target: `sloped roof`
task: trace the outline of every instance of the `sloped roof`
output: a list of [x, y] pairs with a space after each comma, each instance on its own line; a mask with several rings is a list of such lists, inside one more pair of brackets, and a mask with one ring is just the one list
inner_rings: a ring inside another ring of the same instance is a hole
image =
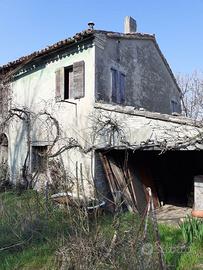
[[0, 67], [0, 71], [3, 70], [7, 70], [12, 69], [23, 63], [30, 59], [32, 59], [46, 55], [52, 52], [65, 46], [73, 44], [90, 36], [93, 35], [94, 31], [89, 29], [88, 29], [76, 34], [72, 37], [59, 41], [45, 48], [34, 52], [28, 55], [20, 57], [20, 58], [6, 64]]
[[96, 33], [105, 33], [107, 36], [112, 37], [128, 38], [141, 39], [155, 39], [154, 35], [153, 35], [142, 33], [125, 34], [121, 33], [114, 32], [101, 30], [96, 30], [88, 29], [81, 32], [77, 33], [72, 37], [59, 41], [43, 49], [34, 52], [28, 55], [23, 56], [2, 66], [0, 66], [0, 71], [3, 70], [9, 70], [14, 68], [30, 59], [32, 60], [35, 58], [43, 56], [49, 54], [49, 53], [64, 47], [65, 46], [71, 45], [78, 42], [88, 38], [88, 37], [92, 36]]
[[180, 89], [177, 83], [173, 73], [167, 61], [161, 51], [156, 41], [155, 36], [154, 34], [140, 33], [139, 32], [124, 34], [126, 33], [121, 33], [117, 32], [100, 30], [87, 29], [83, 31], [78, 33], [77, 33], [72, 37], [59, 41], [43, 49], [34, 52], [28, 55], [23, 56], [2, 66], [0, 66], [0, 73], [6, 73], [11, 72], [11, 74], [15, 73], [15, 69], [17, 68], [18, 69], [22, 67], [33, 60], [39, 57], [41, 57], [58, 50], [64, 47], [75, 44], [90, 37], [100, 33], [106, 34], [109, 38], [131, 39], [144, 40], [149, 40], [153, 41], [165, 65], [168, 70], [178, 89], [180, 92]]

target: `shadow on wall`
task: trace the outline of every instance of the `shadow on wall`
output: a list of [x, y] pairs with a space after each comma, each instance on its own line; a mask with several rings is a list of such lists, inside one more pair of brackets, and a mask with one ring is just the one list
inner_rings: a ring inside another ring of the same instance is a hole
[[[16, 182], [20, 176], [22, 178], [22, 171], [25, 164], [29, 149], [28, 144], [28, 126], [27, 122], [28, 120], [25, 113], [20, 120], [20, 117], [14, 116], [11, 117], [10, 133], [10, 137], [11, 143], [15, 143], [12, 145], [10, 145], [10, 151], [9, 156], [11, 176], [11, 181]], [[28, 78], [22, 88], [24, 100], [19, 99], [19, 105], [12, 104], [12, 109], [20, 109], [24, 110], [25, 107], [30, 109], [25, 109], [28, 114], [28, 119], [31, 115], [31, 108], [35, 106], [37, 109], [36, 96], [37, 90], [40, 89], [43, 74], [44, 70], [40, 66], [39, 70], [41, 70], [33, 87], [33, 82], [32, 78]], [[25, 75], [33, 73], [32, 71], [28, 71]], [[18, 77], [19, 78], [23, 77], [23, 75]], [[18, 100], [15, 101], [18, 103]], [[16, 81], [17, 83], [17, 78]], [[12, 111], [11, 114], [12, 115]]]

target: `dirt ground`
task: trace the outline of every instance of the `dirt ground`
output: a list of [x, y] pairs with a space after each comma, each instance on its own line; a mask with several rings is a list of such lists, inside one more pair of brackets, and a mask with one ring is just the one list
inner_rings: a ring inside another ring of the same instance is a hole
[[177, 226], [187, 215], [191, 215], [192, 209], [192, 208], [187, 207], [183, 207], [171, 205], [167, 205], [167, 204], [157, 209], [156, 210], [157, 218], [159, 223], [163, 223]]

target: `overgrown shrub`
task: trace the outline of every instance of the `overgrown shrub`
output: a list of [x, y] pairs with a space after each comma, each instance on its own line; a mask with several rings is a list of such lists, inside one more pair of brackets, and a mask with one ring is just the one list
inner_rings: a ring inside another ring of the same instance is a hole
[[188, 216], [187, 216], [185, 220], [180, 224], [180, 228], [184, 239], [186, 243], [191, 243], [195, 240], [200, 241], [200, 242], [203, 241], [203, 220], [201, 219], [196, 218]]
[[[97, 270], [115, 269], [119, 270], [144, 269], [160, 269], [160, 261], [159, 244], [156, 238], [151, 215], [149, 215], [147, 230], [145, 231], [146, 220], [136, 214], [118, 211], [115, 215], [104, 213], [100, 217], [98, 213], [94, 212], [89, 215], [86, 209], [76, 205], [71, 207], [65, 206], [61, 208], [44, 195], [32, 190], [28, 190], [20, 193], [20, 195], [14, 191], [0, 193], [0, 270], [4, 270], [17, 269], [21, 270], [34, 269], [62, 270], [67, 269], [82, 270], [91, 269]], [[165, 261], [167, 265], [167, 269], [186, 269], [185, 266], [190, 257], [190, 268], [198, 261], [194, 259], [198, 251], [198, 247], [194, 249], [190, 249], [190, 243], [185, 244], [181, 233], [181, 229], [177, 228], [169, 228], [165, 226], [159, 226], [163, 252]], [[193, 237], [196, 242], [197, 237]]]
[[152, 230], [144, 239], [142, 232], [139, 232], [141, 218], [137, 214], [125, 213], [116, 214], [113, 218], [112, 216], [100, 217], [98, 221], [96, 217], [91, 222], [90, 230], [84, 230], [84, 227], [78, 226], [81, 222], [77, 222], [74, 235], [70, 236], [57, 251], [56, 256], [57, 269], [63, 270], [68, 269], [99, 270], [114, 269], [120, 269], [124, 270], [133, 269], [159, 269], [160, 265], [158, 250], [154, 240]]
[[49, 190], [50, 188], [51, 193], [57, 193], [63, 191], [71, 191], [73, 186], [73, 182], [72, 177], [70, 177], [68, 173], [65, 169], [62, 161], [58, 159], [50, 159], [48, 163], [50, 174], [52, 181], [49, 185]]
[[8, 167], [9, 166], [5, 163], [3, 161], [0, 165], [0, 192], [7, 190], [12, 188], [12, 185], [9, 180]]
[[12, 246], [16, 247], [21, 249], [26, 246], [33, 243], [41, 243], [45, 241], [57, 238], [58, 234], [64, 235], [68, 229], [68, 219], [65, 218], [65, 213], [58, 209], [53, 205], [51, 201], [46, 202], [43, 195], [38, 194], [36, 191], [30, 190], [31, 191], [26, 191], [20, 195], [15, 192], [6, 192], [0, 194], [0, 249], [6, 249]]

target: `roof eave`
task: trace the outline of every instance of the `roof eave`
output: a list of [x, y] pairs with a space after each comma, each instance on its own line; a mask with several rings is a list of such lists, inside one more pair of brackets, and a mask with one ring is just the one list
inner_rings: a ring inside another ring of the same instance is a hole
[[69, 46], [74, 44], [78, 44], [78, 42], [85, 40], [94, 35], [94, 30], [91, 30], [89, 29], [82, 32], [78, 33], [71, 38], [66, 39], [58, 42], [41, 50], [36, 51], [28, 55], [22, 57], [14, 61], [8, 63], [0, 67], [0, 73], [4, 73], [5, 74], [12, 70], [19, 67], [19, 66], [23, 65], [23, 66], [29, 62], [33, 61], [33, 60], [43, 56], [47, 55], [56, 51], [59, 50], [65, 46]]

